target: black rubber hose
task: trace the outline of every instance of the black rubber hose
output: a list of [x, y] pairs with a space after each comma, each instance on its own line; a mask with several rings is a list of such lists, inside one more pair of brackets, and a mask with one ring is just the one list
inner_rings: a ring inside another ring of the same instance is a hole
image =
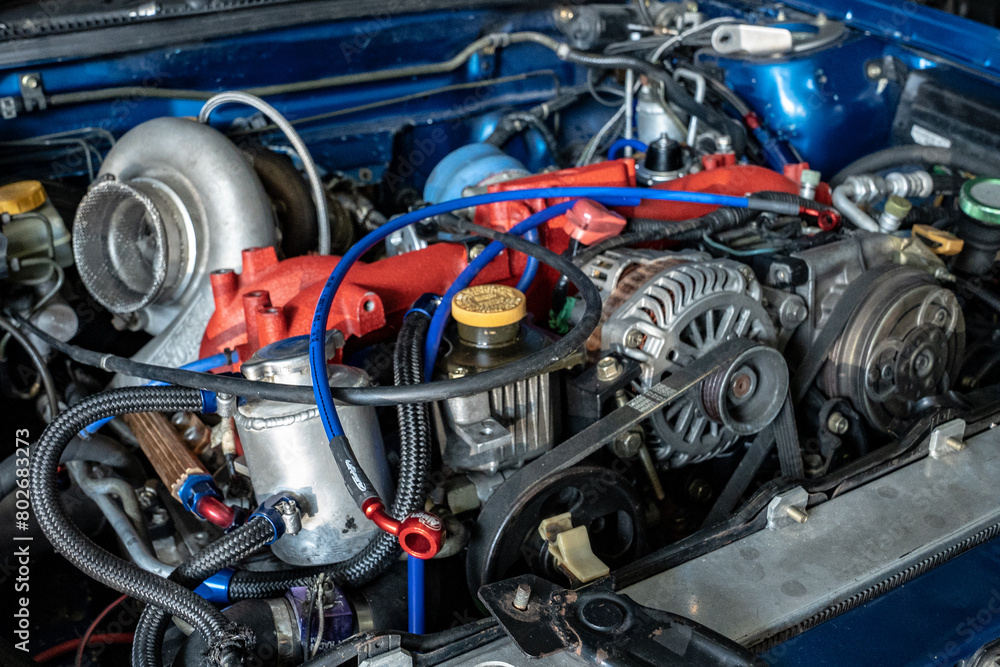
[[[306, 181], [302, 178], [289, 157], [258, 145], [248, 145], [241, 148], [261, 182], [268, 196], [275, 204], [278, 222], [281, 232], [281, 249], [288, 258], [304, 255], [318, 246], [317, 216], [311, 193]], [[342, 239], [346, 236], [346, 247], [350, 245], [354, 229], [343, 230], [331, 229], [331, 236], [342, 242], [332, 244], [331, 249], [335, 254], [342, 254], [345, 246]]]
[[96, 394], [69, 408], [48, 426], [32, 449], [29, 487], [37, 520], [50, 543], [72, 564], [92, 578], [133, 598], [163, 607], [168, 613], [182, 618], [205, 636], [212, 648], [212, 657], [219, 665], [240, 665], [250, 639], [239, 629], [232, 627], [227, 620], [211, 603], [179, 585], [142, 569], [101, 549], [71, 523], [60, 501], [57, 480], [57, 468], [63, 451], [80, 429], [102, 418], [137, 412], [201, 411], [204, 407], [201, 391], [179, 387], [129, 387]]
[[981, 301], [1000, 315], [1000, 297], [992, 292], [970, 281], [960, 278], [956, 278], [956, 284], [960, 290], [967, 292]]
[[[245, 599], [267, 597], [278, 594], [291, 587], [305, 585], [322, 572], [339, 584], [356, 587], [367, 583], [381, 574], [398, 559], [401, 551], [396, 537], [380, 531], [361, 552], [344, 563], [285, 571], [258, 572], [240, 571], [234, 574], [229, 587], [229, 597], [234, 602]], [[400, 430], [400, 463], [397, 488], [389, 514], [400, 520], [423, 508], [431, 455], [430, 423], [428, 409], [425, 404], [401, 404], [396, 407]], [[406, 317], [401, 328], [394, 355], [394, 378], [397, 385], [404, 386], [420, 383], [423, 363], [424, 344], [431, 319], [426, 314], [418, 311], [411, 311]]]
[[670, 73], [658, 66], [645, 60], [625, 55], [601, 55], [582, 52], [571, 49], [560, 49], [557, 53], [563, 60], [586, 67], [609, 69], [631, 69], [663, 84], [669, 100], [688, 114], [698, 118], [711, 127], [731, 137], [734, 151], [738, 157], [743, 155], [746, 149], [747, 141], [746, 130], [741, 122], [732, 119], [706, 105], [699, 103], [692, 98], [682, 84], [674, 80]]
[[[354, 405], [393, 406], [404, 403], [427, 403], [482, 393], [541, 373], [582, 347], [599, 323], [602, 303], [598, 289], [572, 262], [539, 245], [515, 236], [463, 221], [462, 228], [470, 233], [495, 240], [518, 252], [534, 257], [559, 272], [568, 275], [584, 300], [587, 309], [580, 321], [563, 337], [546, 347], [504, 367], [460, 378], [408, 386], [344, 388], [331, 388], [334, 399]], [[130, 376], [239, 396], [302, 404], [315, 404], [311, 386], [298, 386], [246, 380], [241, 378], [182, 370], [138, 362], [125, 358], [88, 350], [59, 341], [22, 318], [18, 318], [19, 326], [37, 336], [56, 349], [79, 363]]]
[[795, 194], [779, 191], [762, 191], [752, 196], [766, 201], [783, 202], [803, 208], [815, 210], [836, 210], [832, 207], [818, 202], [814, 200], [808, 199]]
[[[273, 537], [274, 529], [267, 519], [257, 516], [244, 525], [208, 545], [174, 571], [169, 578], [188, 589], [194, 589], [202, 582], [219, 571], [235, 564], [266, 546]], [[132, 654], [132, 667], [161, 667], [164, 635], [169, 625], [170, 615], [158, 605], [150, 604], [144, 609], [136, 628]]]
[[0, 328], [7, 332], [26, 352], [38, 372], [49, 403], [50, 417], [54, 419], [59, 412], [59, 400], [54, 381], [42, 355], [22, 331], [12, 322], [4, 317], [0, 317]]
[[984, 157], [975, 156], [959, 152], [949, 148], [914, 145], [890, 147], [863, 157], [847, 166], [834, 176], [830, 183], [831, 188], [841, 184], [850, 176], [877, 172], [899, 167], [919, 164], [928, 166], [941, 165], [982, 176], [997, 176], [1000, 172], [997, 163]]
[[[676, 222], [642, 219], [632, 219], [625, 234], [607, 239], [586, 249], [575, 256], [573, 262], [578, 266], [582, 266], [601, 254], [610, 250], [638, 243], [672, 239], [686, 240], [700, 237], [705, 232], [710, 234], [733, 229], [743, 226], [755, 217], [760, 211], [748, 208], [738, 208], [721, 207], [699, 218]], [[825, 209], [829, 207], [790, 193], [771, 191], [763, 191], [752, 196], [760, 200], [785, 203], [797, 208], [802, 207], [817, 209]]]
[[558, 145], [555, 135], [539, 117], [530, 111], [513, 111], [503, 117], [492, 134], [487, 138], [486, 142], [495, 146], [501, 148], [515, 136], [529, 128], [532, 128], [539, 132], [552, 159], [558, 165], [559, 158], [558, 153]]
[[[140, 482], [144, 479], [144, 472], [140, 463], [126, 448], [111, 438], [96, 433], [87, 439], [76, 436], [67, 444], [59, 463], [76, 460], [87, 461], [107, 465], [129, 481]], [[17, 477], [17, 456], [14, 454], [0, 462], [0, 497], [6, 496], [15, 489]]]

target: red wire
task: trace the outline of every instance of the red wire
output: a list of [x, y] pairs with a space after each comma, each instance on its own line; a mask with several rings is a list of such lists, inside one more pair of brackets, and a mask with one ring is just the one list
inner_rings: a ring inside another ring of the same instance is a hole
[[[77, 638], [63, 642], [40, 653], [33, 657], [33, 661], [37, 663], [44, 663], [71, 652], [78, 648], [82, 642], [82, 638]], [[112, 633], [108, 634], [95, 634], [90, 637], [90, 644], [124, 644], [131, 643], [134, 639], [134, 633]]]
[[82, 667], [84, 653], [97, 627], [104, 618], [116, 607], [123, 602], [128, 596], [122, 595], [110, 604], [96, 617], [88, 628], [79, 642], [74, 663], [76, 667]]

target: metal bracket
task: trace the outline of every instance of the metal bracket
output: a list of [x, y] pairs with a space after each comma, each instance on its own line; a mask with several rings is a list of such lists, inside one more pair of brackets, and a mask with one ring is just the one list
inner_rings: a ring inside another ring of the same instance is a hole
[[955, 419], [939, 426], [932, 431], [929, 441], [929, 453], [932, 458], [939, 459], [956, 453], [965, 448], [964, 439], [966, 424], [964, 419]]
[[808, 517], [806, 508], [809, 498], [808, 493], [801, 487], [795, 487], [774, 497], [767, 507], [767, 526], [769, 530], [777, 530], [798, 523], [804, 523]]
[[401, 639], [399, 635], [387, 635], [373, 638], [360, 644], [358, 648], [358, 667], [410, 667], [414, 664], [410, 654], [401, 648]]
[[[507, 633], [516, 646], [529, 658], [542, 658], [566, 652], [588, 664], [625, 665], [657, 665], [664, 667], [698, 664], [722, 664], [745, 667], [758, 664], [754, 655], [729, 639], [680, 616], [638, 605], [629, 597], [614, 593], [610, 580], [605, 579], [577, 591], [566, 590], [533, 574], [485, 585], [478, 592], [479, 598]], [[516, 664], [530, 664], [529, 659]]]
[[45, 110], [47, 106], [42, 80], [41, 74], [37, 72], [21, 74], [18, 79], [20, 91], [23, 100], [24, 112], [30, 112], [36, 110]]

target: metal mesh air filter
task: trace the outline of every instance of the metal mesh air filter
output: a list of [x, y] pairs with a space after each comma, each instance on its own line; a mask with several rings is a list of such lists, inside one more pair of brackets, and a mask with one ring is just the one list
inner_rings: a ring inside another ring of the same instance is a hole
[[84, 284], [97, 301], [113, 312], [124, 313], [136, 311], [153, 301], [162, 287], [167, 273], [167, 235], [162, 217], [151, 199], [133, 186], [110, 180], [99, 183], [89, 190], [78, 208], [73, 228], [73, 246], [76, 264]]

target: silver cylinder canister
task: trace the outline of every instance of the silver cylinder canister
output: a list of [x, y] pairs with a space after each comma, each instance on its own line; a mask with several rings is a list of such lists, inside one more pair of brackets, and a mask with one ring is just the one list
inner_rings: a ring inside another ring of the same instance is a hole
[[[316, 408], [263, 400], [250, 400], [237, 411], [236, 422], [257, 500], [262, 502], [276, 493], [287, 493], [296, 497], [302, 508], [302, 529], [295, 535], [287, 534], [271, 546], [276, 556], [290, 564], [304, 566], [337, 563], [348, 559], [360, 552], [378, 529], [359, 509], [349, 493], [329, 447], [325, 431]], [[338, 404], [338, 413], [359, 462], [386, 503], [390, 503], [394, 492], [374, 407]], [[241, 368], [248, 379], [288, 384], [310, 384], [307, 335], [282, 340], [261, 349]], [[349, 366], [329, 365], [331, 387], [367, 387], [371, 383], [365, 371]], [[330, 331], [327, 340], [327, 356], [331, 359], [342, 341], [340, 332]]]

